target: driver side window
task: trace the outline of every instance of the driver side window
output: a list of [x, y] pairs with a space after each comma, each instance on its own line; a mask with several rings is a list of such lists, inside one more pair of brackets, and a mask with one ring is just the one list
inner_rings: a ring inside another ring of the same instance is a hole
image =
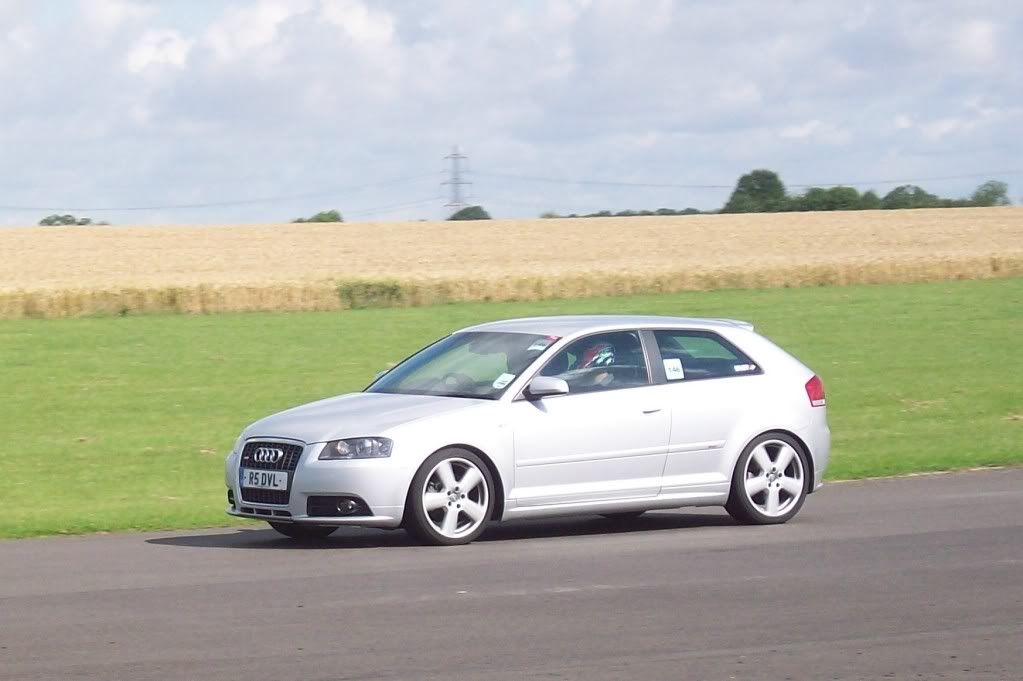
[[575, 341], [552, 358], [541, 371], [540, 375], [560, 378], [568, 382], [570, 394], [629, 388], [650, 384], [650, 379], [639, 334], [633, 331], [596, 334]]

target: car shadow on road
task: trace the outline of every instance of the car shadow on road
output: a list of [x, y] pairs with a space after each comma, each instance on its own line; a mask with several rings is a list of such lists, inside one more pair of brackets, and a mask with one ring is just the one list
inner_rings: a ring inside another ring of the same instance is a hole
[[[734, 521], [725, 513], [689, 512], [650, 512], [640, 517], [626, 520], [614, 520], [596, 516], [510, 521], [492, 524], [476, 542], [486, 542], [637, 533], [735, 525]], [[272, 529], [244, 528], [147, 539], [148, 544], [200, 548], [267, 549], [288, 550], [317, 550], [402, 547], [418, 546], [418, 543], [401, 530], [381, 530], [365, 528], [343, 527], [326, 539], [306, 541], [285, 538]]]

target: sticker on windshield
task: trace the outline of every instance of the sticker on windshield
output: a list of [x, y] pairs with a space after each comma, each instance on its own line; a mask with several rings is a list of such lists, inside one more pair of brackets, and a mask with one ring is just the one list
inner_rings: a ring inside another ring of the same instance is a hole
[[510, 373], [503, 373], [494, 381], [492, 385], [493, 389], [498, 390], [505, 388], [515, 377], [515, 375]]
[[558, 340], [558, 337], [552, 336], [549, 336], [535, 341], [527, 348], [527, 352], [541, 352], [545, 350], [553, 343]]
[[757, 366], [753, 364], [738, 364], [733, 366], [733, 368], [736, 373], [755, 371]]
[[663, 359], [664, 369], [668, 380], [681, 380], [685, 378], [683, 366], [681, 360], [677, 358]]

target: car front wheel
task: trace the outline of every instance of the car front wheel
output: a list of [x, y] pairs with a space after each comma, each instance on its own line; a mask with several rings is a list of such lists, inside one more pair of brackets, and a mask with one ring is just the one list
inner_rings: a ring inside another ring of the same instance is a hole
[[302, 540], [312, 540], [323, 539], [335, 532], [338, 528], [333, 526], [317, 525], [309, 525], [293, 523], [287, 523], [269, 522], [270, 526], [279, 533], [293, 539]]
[[779, 524], [787, 521], [796, 515], [805, 500], [808, 483], [809, 466], [802, 446], [792, 437], [783, 433], [764, 433], [749, 443], [740, 456], [735, 468], [726, 509], [736, 521], [746, 524]]
[[482, 534], [494, 507], [493, 492], [495, 488], [488, 468], [479, 456], [470, 451], [456, 448], [447, 448], [439, 451], [427, 458], [414, 476], [407, 498], [405, 527], [408, 532], [424, 543], [436, 545], [450, 545], [467, 544]]

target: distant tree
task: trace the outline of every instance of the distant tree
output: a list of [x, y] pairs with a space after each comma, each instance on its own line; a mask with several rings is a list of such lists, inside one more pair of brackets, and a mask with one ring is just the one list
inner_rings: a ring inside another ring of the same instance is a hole
[[976, 206], [1002, 206], [1011, 204], [1008, 194], [1008, 185], [1000, 181], [990, 180], [980, 185], [974, 192], [971, 197], [970, 202]]
[[764, 169], [758, 169], [740, 177], [732, 194], [721, 211], [728, 213], [755, 212], [765, 212], [785, 210], [789, 206], [784, 185], [775, 171]]
[[861, 208], [861, 198], [858, 191], [854, 187], [836, 186], [825, 189], [817, 187], [810, 187], [804, 194], [791, 197], [788, 201], [788, 210], [803, 211], [821, 211], [854, 210]]
[[840, 186], [837, 186], [827, 189], [828, 206], [827, 210], [856, 210], [861, 208], [861, 198], [859, 192], [854, 187]]
[[819, 211], [828, 210], [828, 194], [827, 190], [816, 187], [810, 187], [804, 194], [792, 197], [789, 201], [790, 210], [801, 211]]
[[540, 218], [545, 219], [551, 219], [563, 217], [554, 211], [546, 211], [540, 214]]
[[59, 226], [64, 225], [71, 226], [76, 225], [81, 226], [85, 226], [93, 224], [91, 218], [78, 218], [69, 214], [52, 214], [40, 220], [38, 224], [41, 226]]
[[860, 195], [860, 201], [859, 208], [863, 210], [876, 210], [882, 207], [880, 198], [874, 190], [869, 190]]
[[468, 206], [457, 211], [448, 218], [448, 220], [488, 220], [492, 218], [483, 207], [478, 205], [474, 206]]
[[740, 194], [733, 192], [727, 203], [720, 211], [724, 213], [747, 213], [764, 212], [763, 205], [754, 198], [746, 194]]
[[292, 221], [294, 223], [343, 223], [343, 218], [339, 211], [333, 209], [331, 210], [323, 211], [319, 212], [308, 218], [298, 218]]
[[881, 199], [881, 208], [888, 209], [929, 208], [942, 206], [942, 200], [936, 196], [927, 192], [918, 186], [914, 185], [902, 185], [892, 190]]

